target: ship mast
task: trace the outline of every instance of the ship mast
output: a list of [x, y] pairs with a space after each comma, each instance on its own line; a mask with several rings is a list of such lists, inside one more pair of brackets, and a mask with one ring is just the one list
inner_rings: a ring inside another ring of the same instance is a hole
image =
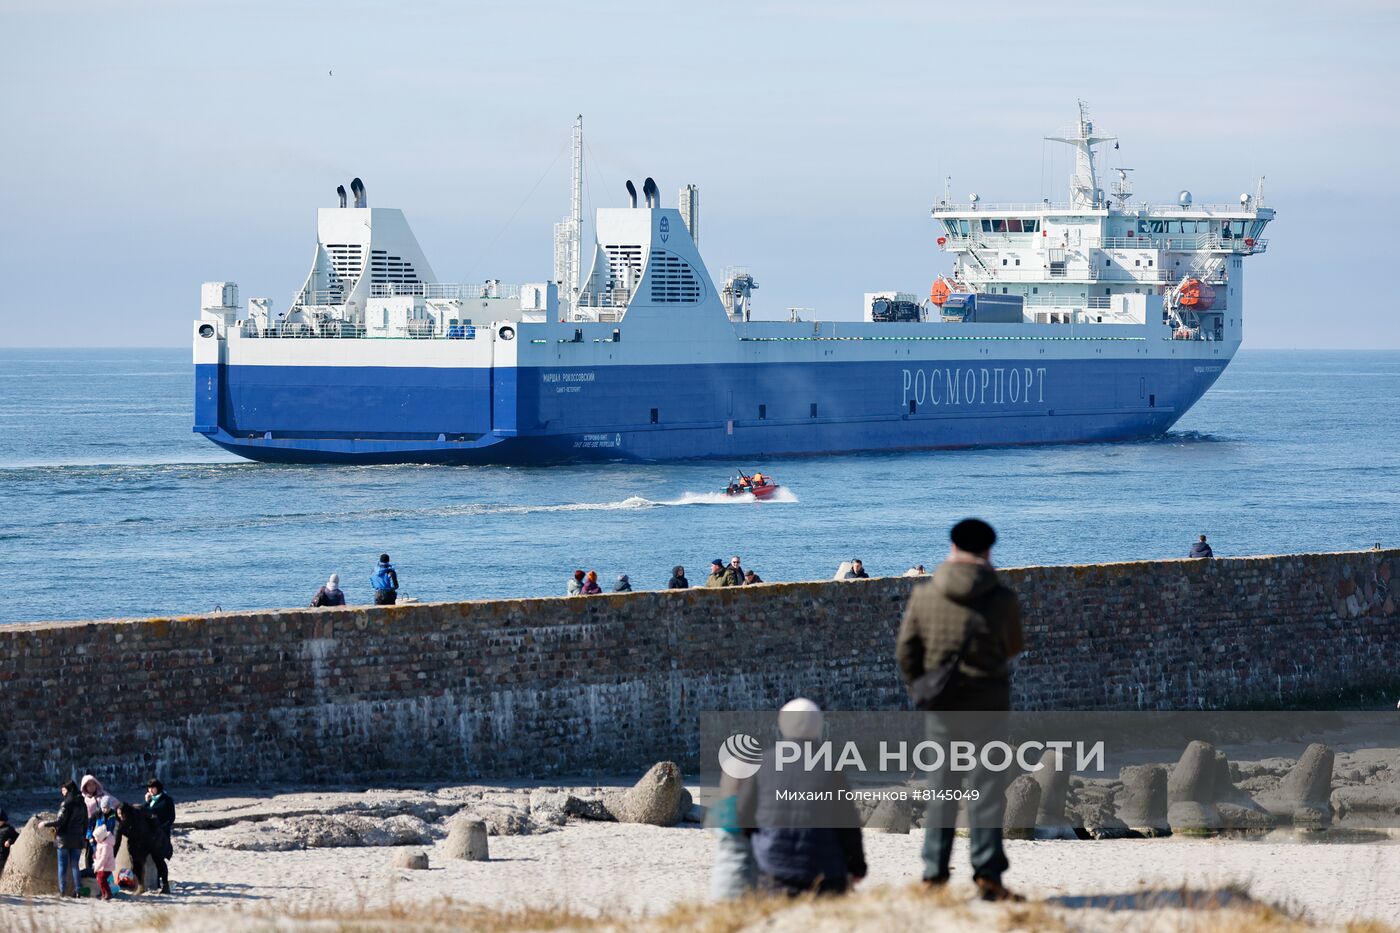
[[1046, 137], [1047, 140], [1060, 142], [1073, 146], [1076, 151], [1076, 164], [1070, 187], [1071, 207], [1077, 209], [1093, 209], [1103, 206], [1104, 200], [1098, 186], [1094, 162], [1093, 146], [1099, 143], [1116, 140], [1115, 136], [1095, 135], [1092, 121], [1089, 115], [1087, 103], [1081, 100], [1078, 104], [1080, 112], [1076, 135]]
[[583, 210], [583, 119], [581, 114], [576, 117], [572, 138], [572, 169], [570, 213], [563, 221], [555, 226], [555, 277], [559, 284], [559, 299], [561, 319], [566, 319], [576, 305], [581, 257]]

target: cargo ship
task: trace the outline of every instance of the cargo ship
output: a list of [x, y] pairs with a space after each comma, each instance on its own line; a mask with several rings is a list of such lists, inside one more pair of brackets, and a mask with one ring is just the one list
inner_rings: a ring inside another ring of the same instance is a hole
[[1133, 202], [1128, 168], [1118, 168], [1110, 190], [1101, 189], [1096, 160], [1113, 137], [1099, 133], [1082, 103], [1077, 124], [1051, 139], [1072, 148], [1075, 162], [1066, 203], [954, 203], [947, 187], [931, 212], [944, 268], [928, 290], [866, 292], [858, 319], [820, 320], [797, 308], [778, 320], [758, 320], [753, 311], [754, 276], [735, 267], [713, 280], [699, 254], [699, 190], [688, 184], [669, 208], [653, 179], [627, 184], [622, 206], [597, 209], [585, 267], [581, 117], [574, 126], [571, 210], [555, 228], [553, 278], [523, 285], [439, 282], [400, 209], [370, 207], [359, 178], [317, 217], [317, 246], [304, 285], [284, 313], [261, 297], [241, 307], [234, 282], [205, 283], [193, 335], [196, 432], [241, 457], [274, 462], [514, 464], [721, 457], [742, 462], [769, 456], [1125, 440], [1164, 434], [1212, 386], [1241, 344], [1244, 301], [1243, 260], [1266, 251], [1265, 227], [1274, 215], [1259, 188], [1230, 205], [1195, 204], [1187, 190], [1166, 206]]

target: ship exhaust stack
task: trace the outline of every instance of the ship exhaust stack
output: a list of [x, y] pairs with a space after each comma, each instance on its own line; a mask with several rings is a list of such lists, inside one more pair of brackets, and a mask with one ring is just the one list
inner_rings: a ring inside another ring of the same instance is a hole
[[354, 207], [359, 208], [367, 208], [367, 196], [365, 187], [360, 178], [357, 177], [352, 180], [350, 190], [354, 197]]
[[645, 197], [648, 208], [661, 208], [658, 186], [651, 177], [647, 177], [644, 182], [643, 187], [643, 193]]
[[630, 200], [630, 207], [635, 208], [638, 206], [637, 193], [636, 189], [632, 181], [630, 179], [626, 181], [626, 187]]
[[336, 189], [339, 200], [339, 207], [343, 209], [347, 207], [347, 193], [345, 187], [342, 185], [338, 185]]

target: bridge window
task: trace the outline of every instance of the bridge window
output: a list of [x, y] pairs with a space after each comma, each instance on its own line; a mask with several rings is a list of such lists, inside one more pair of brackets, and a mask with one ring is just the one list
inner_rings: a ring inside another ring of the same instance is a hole
[[982, 219], [981, 222], [982, 232], [987, 233], [992, 232], [992, 221], [989, 219]]
[[1014, 233], [1018, 233], [1022, 232], [1022, 221], [1018, 218], [1014, 219], [1009, 219], [1007, 222], [1007, 232]]
[[1007, 233], [1007, 220], [1000, 218], [994, 218], [992, 221], [992, 232], [997, 233]]
[[966, 219], [960, 219], [958, 222], [958, 227], [959, 231], [962, 236], [968, 236], [970, 233], [970, 221]]

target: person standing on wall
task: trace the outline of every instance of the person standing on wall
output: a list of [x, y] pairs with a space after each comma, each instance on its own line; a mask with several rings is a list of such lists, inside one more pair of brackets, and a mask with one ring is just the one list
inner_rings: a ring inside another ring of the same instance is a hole
[[374, 601], [376, 605], [392, 605], [396, 603], [397, 593], [399, 583], [396, 571], [389, 559], [389, 555], [385, 553], [380, 555], [376, 570], [372, 576], [371, 581], [374, 593]]
[[[999, 579], [990, 560], [996, 536], [991, 526], [979, 519], [965, 519], [952, 527], [950, 555], [935, 571], [932, 579], [913, 589], [897, 639], [896, 660], [916, 707], [929, 712], [928, 739], [945, 747], [953, 740], [973, 741], [978, 747], [1006, 739], [1006, 713], [1011, 709], [1011, 661], [1024, 647], [1019, 600]], [[948, 882], [958, 804], [956, 799], [939, 799], [938, 793], [960, 789], [965, 778], [978, 797], [967, 804], [974, 882], [983, 901], [1021, 900], [1003, 886], [1001, 878], [1009, 866], [1002, 844], [1002, 825], [1005, 803], [1005, 774], [980, 767], [962, 774], [943, 769], [930, 773], [931, 797], [926, 815], [923, 854], [925, 884], [935, 888]]]

